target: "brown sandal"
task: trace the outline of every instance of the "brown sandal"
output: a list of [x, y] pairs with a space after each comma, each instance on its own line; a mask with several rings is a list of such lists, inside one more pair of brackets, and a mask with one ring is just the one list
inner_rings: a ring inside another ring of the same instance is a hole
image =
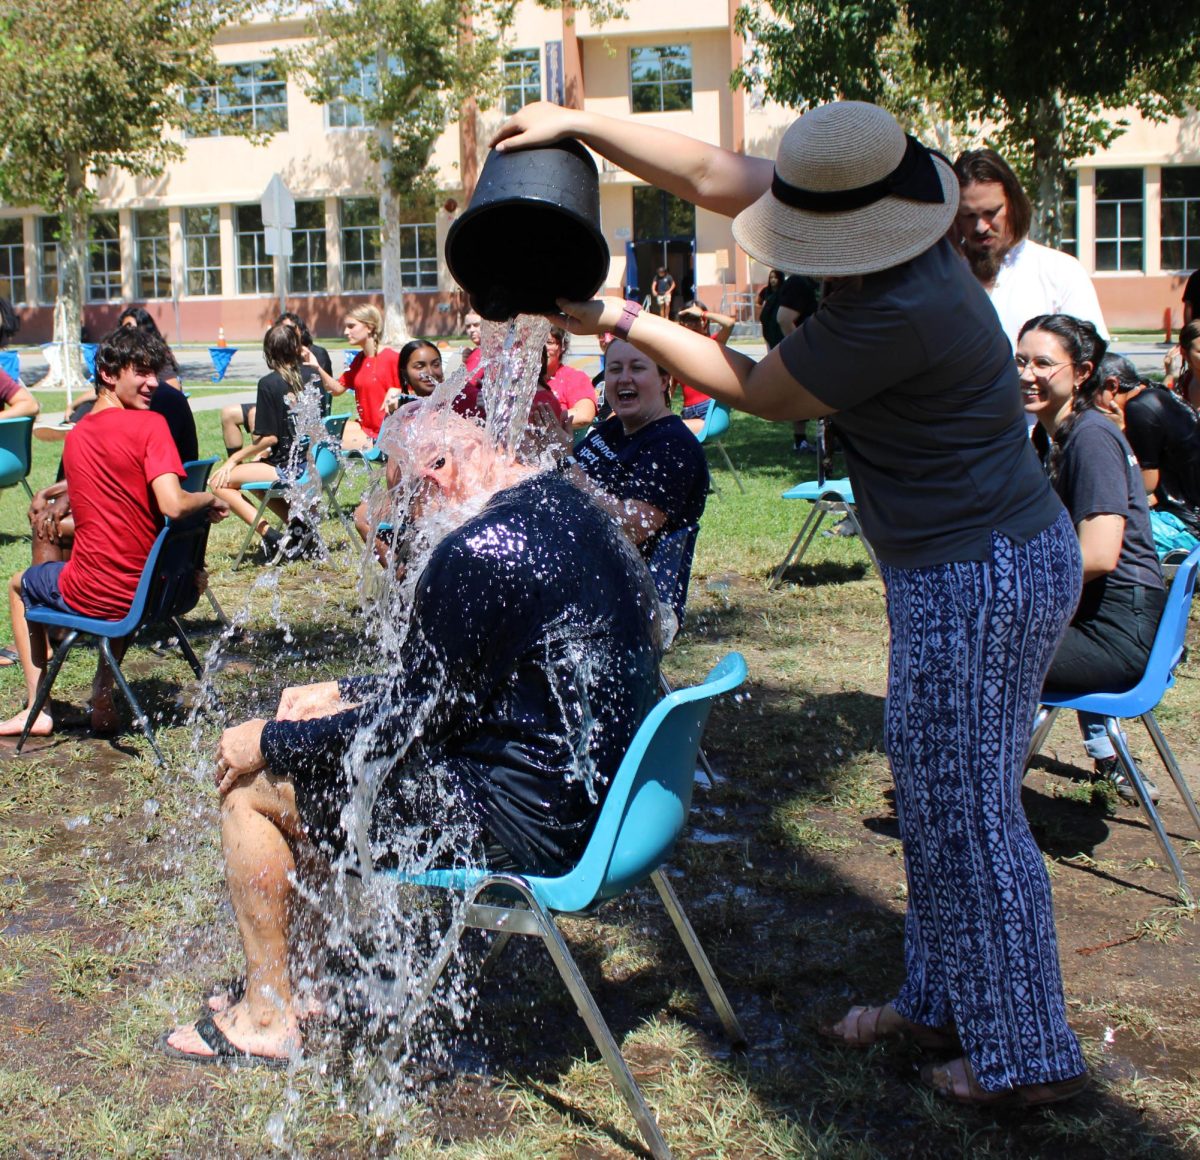
[[[846, 1046], [864, 1049], [886, 1039], [908, 1038], [922, 1048], [937, 1051], [961, 1050], [961, 1044], [956, 1033], [915, 1023], [903, 1017], [889, 1003], [878, 1007], [853, 1006], [836, 1024], [824, 1024], [818, 1027], [818, 1033], [821, 1037]], [[881, 1021], [885, 1021], [887, 1026], [881, 1027]]]
[[1051, 1104], [1071, 1098], [1078, 1094], [1088, 1085], [1088, 1072], [1061, 1081], [1039, 1084], [1021, 1085], [998, 1092], [985, 1091], [979, 1085], [968, 1059], [960, 1058], [939, 1066], [927, 1065], [921, 1069], [920, 1078], [940, 1096], [961, 1104], [982, 1107], [1018, 1107], [1029, 1108]]

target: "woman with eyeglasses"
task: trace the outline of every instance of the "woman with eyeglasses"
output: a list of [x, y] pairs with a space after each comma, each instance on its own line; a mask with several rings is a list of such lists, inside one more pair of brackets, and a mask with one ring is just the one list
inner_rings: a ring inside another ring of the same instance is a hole
[[[1107, 347], [1092, 323], [1060, 314], [1036, 316], [1024, 325], [1018, 339], [1016, 360], [1025, 410], [1037, 420], [1033, 441], [1077, 530], [1083, 562], [1083, 587], [1080, 603], [1046, 676], [1045, 690], [1070, 693], [1119, 692], [1133, 687], [1143, 675], [1165, 601], [1165, 588], [1154, 543], [1144, 483], [1136, 459], [1121, 430], [1121, 410], [1099, 369]], [[1101, 716], [1080, 713], [1080, 728], [1097, 776], [1111, 780], [1121, 797], [1136, 802], [1135, 791], [1119, 765]], [[1150, 796], [1157, 800], [1157, 789], [1143, 777]]]

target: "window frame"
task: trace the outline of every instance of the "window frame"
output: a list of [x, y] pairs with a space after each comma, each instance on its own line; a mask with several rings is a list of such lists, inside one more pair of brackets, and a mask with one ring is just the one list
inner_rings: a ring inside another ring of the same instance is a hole
[[0, 219], [0, 230], [6, 230], [14, 226], [18, 240], [14, 242], [0, 240], [0, 294], [16, 304], [26, 303], [28, 299], [29, 280], [26, 273], [24, 243], [24, 224], [21, 218]]
[[[117, 211], [103, 211], [88, 215], [85, 299], [87, 303], [105, 303], [123, 300], [123, 285], [121, 255], [121, 237], [119, 215]], [[101, 220], [114, 223], [114, 234], [107, 237], [96, 237], [95, 227]], [[103, 266], [97, 269], [96, 260], [99, 256], [103, 258]]]
[[[341, 268], [343, 292], [350, 294], [369, 294], [382, 292], [383, 288], [381, 227], [378, 200], [370, 198], [341, 198], [338, 203], [341, 250]], [[374, 205], [374, 224], [347, 223], [347, 206]], [[373, 266], [378, 270], [377, 283], [368, 281], [367, 273]], [[367, 256], [372, 233], [374, 237], [374, 258]], [[353, 276], [356, 270], [360, 274], [357, 278]]]
[[[694, 64], [691, 43], [630, 45], [628, 58], [630, 94], [630, 107], [632, 115], [675, 112], [686, 112], [694, 110]], [[687, 78], [664, 79], [664, 55], [666, 51], [680, 51], [686, 54]], [[653, 79], [636, 79], [637, 55], [650, 52], [657, 53], [657, 77]], [[667, 88], [686, 86], [686, 104], [668, 106], [666, 99]], [[657, 92], [657, 100], [639, 108], [638, 93]]]
[[[183, 207], [181, 220], [184, 258], [184, 294], [188, 297], [223, 297], [223, 282], [220, 253], [220, 214], [219, 205]], [[191, 232], [188, 221], [192, 214], [212, 213], [215, 225], [214, 230], [202, 232]], [[204, 261], [200, 264], [192, 264], [190, 243], [194, 241], [200, 242]], [[193, 275], [200, 275], [204, 289], [193, 290]]]
[[[170, 255], [170, 229], [169, 212], [164, 208], [133, 210], [132, 215], [134, 262], [134, 297], [141, 300], [164, 300], [172, 297], [172, 275]], [[143, 224], [149, 214], [162, 214], [163, 232], [143, 233]], [[144, 261], [148, 247], [151, 261]], [[165, 278], [165, 292], [158, 292]]]
[[[1144, 273], [1146, 260], [1146, 219], [1145, 172], [1143, 168], [1127, 166], [1097, 169], [1093, 212], [1094, 230], [1094, 265], [1097, 273]], [[1140, 194], [1139, 198], [1123, 197], [1099, 197], [1099, 184], [1105, 175], [1112, 175], [1118, 173], [1138, 173], [1140, 181]], [[1115, 235], [1101, 234], [1101, 208], [1114, 206], [1116, 229]], [[1124, 232], [1124, 218], [1136, 206], [1141, 219], [1138, 234]], [[1101, 246], [1115, 246], [1116, 266], [1103, 265], [1101, 261]], [[1136, 264], [1124, 260], [1125, 248], [1136, 246], [1141, 258]]]
[[[542, 100], [543, 94], [543, 74], [541, 49], [534, 48], [514, 48], [506, 51], [502, 62], [503, 78], [502, 97], [505, 115], [512, 116], [527, 104]], [[533, 80], [528, 76], [531, 66], [533, 71]], [[510, 79], [515, 72], [517, 80]]]
[[39, 216], [36, 220], [36, 246], [38, 262], [37, 281], [39, 302], [49, 304], [57, 301], [59, 282], [59, 270], [61, 263], [61, 247], [57, 238], [46, 236], [61, 228], [61, 221], [53, 216]]
[[[1163, 272], [1188, 273], [1200, 266], [1200, 188], [1196, 196], [1167, 196], [1166, 188], [1168, 174], [1191, 170], [1200, 180], [1200, 166], [1183, 165], [1179, 166], [1163, 166], [1160, 179], [1160, 268]], [[1182, 205], [1182, 234], [1168, 234], [1165, 221], [1168, 205]], [[1182, 265], [1167, 261], [1166, 249], [1171, 244], [1179, 244]], [[1194, 222], [1194, 232], [1189, 231], [1189, 222]]]
[[[262, 206], [257, 203], [233, 205], [234, 243], [236, 294], [247, 296], [273, 296], [276, 292], [276, 265], [274, 256], [267, 254], [265, 248], [265, 227], [262, 221]], [[248, 215], [250, 220], [243, 226], [243, 215]]]
[[[198, 132], [188, 131], [187, 136], [197, 138], [243, 135], [247, 132], [288, 132], [289, 116], [286, 77], [280, 75], [270, 60], [222, 63], [218, 76], [211, 81], [189, 87], [186, 91], [186, 103], [191, 110], [207, 113], [230, 123], [228, 128], [219, 123]], [[277, 89], [280, 99], [273, 101], [260, 100], [263, 89]], [[243, 93], [246, 99], [237, 99]]]
[[[323, 294], [328, 292], [328, 243], [325, 219], [325, 203], [320, 200], [306, 200], [296, 202], [297, 225], [292, 231], [292, 248], [288, 264], [288, 291], [297, 294]], [[308, 206], [316, 206], [320, 216], [320, 226], [301, 226], [301, 216]], [[305, 286], [300, 288], [297, 271], [306, 271]], [[319, 285], [315, 284], [313, 272], [319, 270]], [[314, 259], [314, 249], [320, 249], [319, 259]], [[296, 256], [302, 251], [301, 261]]]
[[[400, 273], [402, 290], [414, 292], [435, 292], [439, 289], [436, 226], [434, 222], [402, 223], [397, 227], [400, 253]], [[406, 257], [406, 243], [411, 240], [412, 255]], [[426, 252], [422, 253], [422, 242], [426, 243]]]

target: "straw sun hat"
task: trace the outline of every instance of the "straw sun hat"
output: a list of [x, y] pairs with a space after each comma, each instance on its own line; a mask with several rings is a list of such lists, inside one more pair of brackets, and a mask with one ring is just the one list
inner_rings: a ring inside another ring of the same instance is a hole
[[849, 101], [827, 104], [807, 112], [787, 129], [779, 146], [772, 188], [735, 218], [732, 229], [737, 243], [750, 255], [769, 266], [796, 273], [832, 277], [870, 273], [894, 267], [925, 251], [947, 232], [956, 213], [960, 187], [950, 164], [905, 134], [891, 114], [872, 104]]

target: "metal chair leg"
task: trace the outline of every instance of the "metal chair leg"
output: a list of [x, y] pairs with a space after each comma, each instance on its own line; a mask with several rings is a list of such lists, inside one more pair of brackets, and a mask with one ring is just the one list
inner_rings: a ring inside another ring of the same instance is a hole
[[1038, 708], [1033, 727], [1030, 746], [1027, 754], [1023, 772], [1027, 772], [1030, 764], [1040, 751], [1051, 729], [1059, 711], [1057, 707], [1043, 705]]
[[1193, 795], [1151, 710], [1142, 715], [1142, 720], [1155, 745], [1160, 757], [1185, 805], [1188, 809], [1194, 823], [1200, 831], [1200, 813]]
[[101, 654], [113, 673], [117, 685], [130, 707], [136, 724], [146, 737], [154, 753], [159, 767], [166, 768], [167, 763], [163, 754], [159, 747], [147, 714], [141, 706], [124, 676], [112, 652], [111, 643], [107, 637], [98, 637]]
[[595, 1043], [606, 1063], [655, 1160], [671, 1160], [672, 1155], [654, 1116], [646, 1102], [627, 1064], [553, 918], [534, 898], [529, 902], [542, 932], [543, 940]]
[[486, 976], [494, 969], [503, 955], [513, 936], [511, 932], [500, 932], [496, 936], [481, 964], [479, 970], [480, 976]]
[[728, 469], [735, 479], [735, 483], [742, 494], [745, 494], [745, 489], [726, 449], [725, 449], [721, 440], [715, 440], [714, 443], [723, 458]]
[[34, 702], [26, 719], [25, 724], [14, 751], [19, 755], [29, 736], [29, 732], [38, 716], [49, 700], [50, 692], [67, 654], [78, 636], [78, 630], [70, 630], [54, 652], [43, 673], [35, 694]]
[[[795, 555], [798, 563], [802, 558], [823, 522], [826, 509], [823, 501], [818, 500], [812, 506], [801, 529], [783, 560], [773, 573], [768, 588], [774, 589], [778, 586], [787, 567]], [[797, 549], [803, 540], [804, 544], [797, 557]]]
[[205, 593], [210, 604], [220, 623], [226, 628], [230, 627], [232, 623], [215, 596], [211, 587], [207, 587]]
[[269, 501], [272, 497], [272, 488], [264, 491], [257, 510], [252, 520], [248, 526], [247, 531], [237, 555], [231, 568], [235, 570], [239, 567], [254, 536], [257, 525], [261, 519]]
[[1142, 776], [1128, 748], [1127, 743], [1115, 718], [1105, 718], [1106, 731], [1122, 766], [1133, 787], [1141, 805], [1176, 878], [1179, 890], [1189, 905], [1193, 904], [1194, 900], [1185, 878], [1181, 864], [1172, 846], [1157, 810], [1148, 793]]
[[176, 633], [180, 648], [186, 661], [192, 669], [197, 679], [203, 679], [204, 673], [203, 665], [186, 635], [178, 617], [171, 617], [170, 622]]
[[733, 1047], [744, 1048], [747, 1044], [746, 1037], [723, 988], [674, 890], [660, 868], [650, 876], [679, 936], [724, 1027]]
[[26, 478], [22, 477], [20, 481], [26, 492], [31, 504], [33, 501], [33, 494]]

